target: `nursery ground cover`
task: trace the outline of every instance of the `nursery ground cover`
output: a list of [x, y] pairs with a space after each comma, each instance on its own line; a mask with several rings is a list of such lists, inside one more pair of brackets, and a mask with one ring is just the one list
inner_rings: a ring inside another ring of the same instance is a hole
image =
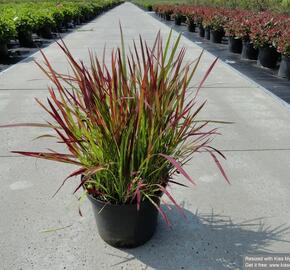
[[[221, 130], [224, 135], [215, 142], [216, 146], [224, 150], [229, 160], [223, 164], [232, 182], [231, 186], [226, 185], [209, 158], [195, 159], [186, 167], [189, 173], [196, 178], [198, 185], [193, 189], [176, 188], [172, 192], [177, 200], [185, 209], [188, 220], [183, 220], [176, 210], [166, 210], [173, 224], [172, 230], [160, 219], [160, 225], [154, 238], [144, 246], [131, 250], [120, 250], [112, 248], [102, 242], [97, 233], [92, 214], [87, 201], [82, 206], [83, 218], [78, 215], [77, 204], [71, 194], [77, 180], [73, 178], [53, 200], [51, 196], [59, 186], [60, 182], [71, 169], [40, 161], [33, 163], [30, 159], [14, 156], [8, 151], [42, 147], [42, 141], [29, 141], [40, 133], [38, 129], [0, 130], [1, 141], [0, 148], [0, 182], [2, 187], [0, 193], [0, 211], [5, 218], [0, 219], [0, 241], [1, 245], [0, 260], [5, 269], [164, 269], [240, 269], [243, 254], [260, 251], [285, 252], [289, 251], [289, 212], [287, 207], [290, 203], [288, 194], [289, 186], [290, 162], [289, 158], [290, 144], [289, 109], [255, 85], [219, 61], [202, 90], [200, 98], [208, 99], [208, 109], [204, 111], [203, 117], [236, 122], [232, 125], [222, 126]], [[84, 26], [78, 31], [67, 35], [64, 40], [76, 58], [88, 61], [88, 48], [94, 49], [98, 55], [102, 54], [104, 42], [108, 49], [119, 43], [119, 20], [121, 20], [127, 45], [140, 34], [151, 43], [159, 29], [165, 36], [171, 29], [130, 3], [125, 3]], [[0, 75], [0, 123], [40, 121], [45, 115], [35, 104], [33, 97], [46, 98], [48, 81], [35, 65], [32, 60], [41, 60], [40, 54], [36, 54]], [[67, 71], [68, 67], [66, 61], [55, 43], [43, 49], [58, 71]], [[214, 59], [212, 55], [205, 53], [201, 63], [201, 67], [191, 86], [196, 87], [201, 79], [202, 75]], [[187, 60], [195, 59], [202, 49], [183, 37], [180, 43], [187, 48]]]

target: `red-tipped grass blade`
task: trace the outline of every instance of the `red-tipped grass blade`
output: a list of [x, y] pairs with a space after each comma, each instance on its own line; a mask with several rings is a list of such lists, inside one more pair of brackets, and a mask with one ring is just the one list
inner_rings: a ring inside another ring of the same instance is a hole
[[185, 177], [194, 185], [196, 185], [194, 181], [192, 179], [187, 173], [175, 159], [167, 155], [163, 154], [158, 153], [160, 154], [159, 155], [167, 159], [181, 174]]

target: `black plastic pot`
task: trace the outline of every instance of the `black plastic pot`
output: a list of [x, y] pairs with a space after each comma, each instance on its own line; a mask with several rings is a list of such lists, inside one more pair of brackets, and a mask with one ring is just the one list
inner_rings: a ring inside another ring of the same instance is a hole
[[172, 20], [171, 19], [171, 14], [165, 13], [165, 19], [168, 21]]
[[80, 16], [79, 19], [80, 19], [80, 23], [85, 23], [86, 21], [86, 20], [85, 16]]
[[188, 31], [191, 32], [195, 32], [196, 27], [196, 23], [195, 25], [194, 21], [189, 21], [188, 27]]
[[[74, 27], [74, 25], [73, 20], [70, 21], [65, 24], [66, 29], [73, 29]], [[89, 17], [88, 15], [88, 21], [92, 20], [91, 19], [90, 15]]]
[[205, 36], [205, 30], [203, 26], [201, 25], [199, 25], [199, 36], [204, 38]]
[[29, 48], [34, 47], [34, 45], [32, 36], [32, 32], [28, 31], [26, 32], [19, 32], [18, 34], [18, 38], [20, 46], [24, 47], [28, 47]]
[[208, 40], [210, 40], [210, 28], [209, 27], [205, 27], [204, 31], [205, 29], [205, 38]]
[[247, 41], [243, 40], [242, 43], [243, 45], [241, 58], [243, 59], [252, 60], [257, 60], [258, 56], [258, 49], [254, 48], [253, 43], [252, 43], [249, 41]]
[[222, 39], [224, 35], [224, 31], [220, 30], [210, 30], [210, 38], [211, 42], [216, 43], [221, 43], [222, 41]]
[[1, 43], [0, 41], [0, 59], [3, 59], [8, 57], [8, 48], [6, 43]]
[[80, 25], [81, 24], [81, 20], [79, 15], [78, 17], [74, 19], [74, 24], [76, 25]]
[[258, 63], [258, 65], [262, 65], [261, 66], [274, 69], [277, 65], [277, 63], [279, 55], [274, 47], [266, 46], [264, 47], [259, 48]]
[[49, 26], [45, 26], [39, 30], [39, 34], [42, 38], [51, 39], [53, 38], [52, 32], [50, 27]]
[[176, 14], [174, 18], [176, 26], [177, 25], [182, 25], [180, 24], [186, 22], [186, 16], [180, 14]]
[[278, 72], [278, 76], [284, 78], [288, 78], [286, 79], [290, 80], [290, 57], [282, 55], [282, 59], [280, 65], [280, 67]]
[[242, 53], [243, 45], [242, 40], [240, 38], [236, 38], [232, 36], [231, 35], [228, 39], [229, 43], [228, 44], [229, 51], [235, 53], [240, 53], [238, 54]]
[[184, 15], [181, 15], [182, 23], [186, 23], [187, 19], [188, 18]]
[[[99, 233], [102, 239], [109, 244], [115, 247], [130, 248], [136, 247], [141, 245], [148, 241], [153, 236], [157, 226], [158, 211], [154, 205], [150, 201], [146, 200], [140, 203], [140, 209], [137, 210], [137, 204], [129, 204], [117, 205], [107, 204], [89, 195], [88, 196], [89, 200], [91, 201]], [[160, 205], [160, 196], [153, 199], [157, 205]]]
[[174, 17], [175, 25], [181, 25], [182, 21], [182, 16], [178, 14], [177, 13]]

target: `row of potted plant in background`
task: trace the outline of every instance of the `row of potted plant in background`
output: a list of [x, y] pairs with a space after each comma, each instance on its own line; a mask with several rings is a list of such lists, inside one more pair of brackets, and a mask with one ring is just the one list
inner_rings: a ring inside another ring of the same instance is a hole
[[93, 18], [101, 12], [114, 6], [122, 2], [118, 0], [111, 0], [105, 1], [101, 0], [79, 1], [71, 0], [67, 1], [65, 0], [57, 3], [49, 1], [42, 1], [32, 2], [23, 0], [25, 1], [11, 3], [11, 1], [4, 2], [2, 1], [0, 5], [0, 56], [5, 58], [8, 54], [7, 45], [11, 39], [18, 39], [21, 46], [26, 47], [33, 47], [33, 43], [32, 34], [35, 33], [44, 38], [53, 38], [52, 32], [60, 32], [65, 30], [71, 25], [79, 24], [87, 21]]
[[232, 0], [196, 0], [192, 1], [188, 0], [131, 0], [136, 4], [141, 7], [149, 11], [152, 11], [154, 5], [163, 3], [178, 4], [188, 4], [190, 3], [199, 6], [224, 7], [234, 9], [240, 8], [239, 9], [258, 11], [266, 11], [264, 10], [272, 11], [280, 13], [290, 13], [290, 0]]
[[262, 12], [258, 12], [245, 10], [194, 6], [190, 5], [175, 5], [163, 4], [154, 6], [154, 11], [166, 20], [174, 19], [176, 24], [187, 23], [189, 32], [195, 32], [197, 27], [200, 36], [210, 40], [215, 43], [221, 43], [224, 36], [228, 37], [229, 50], [234, 53], [241, 53], [242, 59], [258, 60], [258, 64], [265, 67], [275, 69], [281, 54], [282, 57], [278, 74], [282, 77], [290, 78], [290, 15], [278, 14], [266, 11]]

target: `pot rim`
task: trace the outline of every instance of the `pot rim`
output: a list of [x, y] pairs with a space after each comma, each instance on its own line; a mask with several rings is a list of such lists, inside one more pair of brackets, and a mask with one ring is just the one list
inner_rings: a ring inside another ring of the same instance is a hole
[[[87, 193], [87, 197], [92, 201], [99, 204], [103, 205], [105, 208], [105, 206], [116, 207], [125, 207], [123, 206], [131, 207], [135, 207], [137, 206], [137, 202], [130, 203], [118, 204], [113, 204], [110, 202], [106, 202], [97, 198], [92, 195]], [[156, 194], [156, 197], [153, 197], [152, 200], [154, 200], [156, 198], [162, 198], [160, 197], [164, 194], [161, 191]], [[151, 205], [151, 202], [146, 198], [145, 200], [141, 200], [140, 204], [143, 204], [149, 202]]]

